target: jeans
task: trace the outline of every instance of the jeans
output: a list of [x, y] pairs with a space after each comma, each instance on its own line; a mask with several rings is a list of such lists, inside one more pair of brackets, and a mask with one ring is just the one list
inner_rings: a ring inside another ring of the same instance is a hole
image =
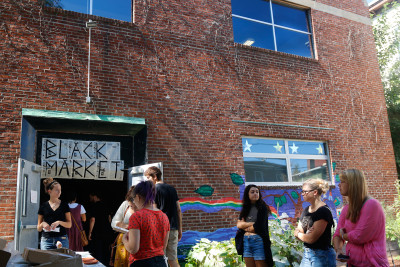
[[40, 248], [43, 250], [54, 249], [58, 248], [56, 246], [57, 241], [59, 241], [62, 243], [62, 247], [65, 248], [69, 248], [69, 241], [67, 235], [63, 235], [65, 236], [51, 237], [41, 237]]
[[300, 267], [335, 267], [336, 265], [336, 254], [333, 248], [325, 249], [327, 250], [320, 249], [316, 249], [304, 248], [304, 253], [303, 258], [301, 262]]
[[251, 257], [255, 259], [253, 260], [265, 260], [265, 257], [264, 246], [262, 238], [258, 235], [252, 235], [246, 236], [245, 234], [244, 239], [244, 250], [243, 257]]
[[140, 260], [135, 261], [129, 266], [132, 267], [166, 267], [168, 266], [166, 257], [164, 256], [156, 256], [151, 258]]

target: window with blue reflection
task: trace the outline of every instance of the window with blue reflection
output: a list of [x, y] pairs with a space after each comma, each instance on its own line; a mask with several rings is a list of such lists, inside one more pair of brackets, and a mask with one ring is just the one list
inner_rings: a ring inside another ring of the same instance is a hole
[[272, 1], [258, 0], [232, 0], [232, 11], [234, 42], [245, 45], [268, 49], [311, 58], [313, 55], [312, 39], [309, 15], [308, 10], [296, 8], [286, 5], [279, 4]]
[[272, 5], [274, 16], [274, 23], [277, 25], [288, 27], [293, 29], [300, 30], [305, 32], [309, 32], [307, 12], [306, 10], [302, 10], [282, 5], [276, 3], [272, 3]]
[[80, 0], [58, 0], [58, 7], [63, 9], [77, 12], [86, 14], [90, 14], [90, 2], [92, 2], [92, 15], [125, 21], [132, 22], [132, 13], [131, 0], [117, 0], [113, 1], [103, 0], [88, 0], [84, 1]]
[[234, 36], [235, 42], [240, 43], [246, 43], [246, 41], [251, 41], [254, 46], [267, 49], [274, 50], [274, 43], [272, 31], [272, 26], [258, 23], [251, 21], [246, 20], [233, 17], [234, 32]]
[[301, 56], [306, 57], [311, 57], [310, 41], [310, 36], [305, 34], [281, 28], [275, 27], [277, 50], [278, 51]]
[[246, 182], [250, 183], [255, 182], [253, 183], [260, 182], [287, 182], [288, 180], [286, 164], [286, 159], [262, 158], [257, 158], [249, 157], [244, 159], [244, 166], [245, 172]]
[[264, 139], [252, 138], [243, 138], [242, 141], [243, 152], [262, 153], [274, 153], [285, 154], [286, 152], [284, 142], [283, 140]]
[[271, 17], [270, 6], [269, 1], [259, 0], [232, 0], [232, 14], [234, 14], [245, 17], [253, 19], [271, 23]]

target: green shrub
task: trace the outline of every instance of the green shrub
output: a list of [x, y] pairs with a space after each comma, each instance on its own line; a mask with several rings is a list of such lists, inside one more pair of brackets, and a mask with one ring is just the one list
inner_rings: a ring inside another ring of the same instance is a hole
[[294, 231], [295, 227], [290, 223], [284, 220], [270, 220], [269, 225], [271, 244], [271, 249], [276, 267], [287, 266], [299, 266], [303, 256], [303, 243], [298, 240], [294, 235]]
[[189, 253], [187, 258], [185, 267], [214, 267], [237, 266], [245, 266], [240, 256], [237, 254], [233, 237], [231, 240], [219, 242], [215, 241], [211, 241], [205, 238], [202, 238], [199, 243], [196, 244]]
[[398, 182], [396, 186], [397, 192], [397, 197], [392, 205], [386, 205], [382, 204], [385, 213], [386, 219], [386, 236], [387, 240], [391, 240], [392, 241], [397, 240], [397, 241], [400, 247], [400, 186]]

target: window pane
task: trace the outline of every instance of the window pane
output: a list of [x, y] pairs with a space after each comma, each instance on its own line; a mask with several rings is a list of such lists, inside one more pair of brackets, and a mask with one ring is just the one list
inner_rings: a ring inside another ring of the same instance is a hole
[[244, 159], [245, 177], [247, 183], [256, 182], [288, 182], [287, 170], [286, 163], [286, 159], [275, 159], [257, 158], [253, 158], [249, 157]]
[[326, 155], [326, 151], [325, 144], [322, 142], [312, 142], [292, 141], [288, 141], [289, 151], [290, 154], [298, 154], [319, 155]]
[[234, 41], [238, 43], [244, 44], [247, 41], [253, 41], [252, 46], [274, 50], [274, 44], [273, 39], [272, 26], [267, 25], [246, 20], [233, 17]]
[[274, 23], [283, 26], [307, 32], [310, 32], [307, 23], [308, 23], [307, 12], [306, 10], [301, 10], [286, 6], [275, 3], [273, 3], [273, 9]]
[[329, 181], [329, 177], [328, 164], [327, 160], [305, 159], [291, 159], [290, 162], [291, 165], [292, 179], [293, 182], [303, 182], [308, 179], [315, 178], [320, 178]]
[[305, 57], [311, 57], [310, 40], [309, 35], [296, 32], [276, 27], [275, 28], [277, 46], [277, 50], [279, 51], [297, 55]]
[[270, 6], [269, 1], [259, 0], [232, 0], [232, 14], [238, 15], [258, 20], [271, 23], [271, 21]]
[[93, 14], [99, 16], [126, 21], [131, 21], [131, 0], [119, 0], [115, 1], [101, 0], [93, 0]]
[[285, 150], [284, 141], [282, 140], [262, 139], [250, 138], [243, 138], [242, 140], [243, 152], [264, 153], [271, 153], [286, 154]]
[[89, 13], [89, 5], [87, 2], [89, 1], [73, 0], [60, 0], [59, 3], [62, 9], [73, 11], [86, 14]]
[[[107, 0], [93, 0], [93, 7], [92, 14], [98, 16], [126, 21], [131, 22], [131, 0], [116, 0], [111, 2]], [[90, 12], [90, 0], [83, 1], [81, 0], [60, 0], [59, 3], [63, 9], [77, 12], [86, 14]]]

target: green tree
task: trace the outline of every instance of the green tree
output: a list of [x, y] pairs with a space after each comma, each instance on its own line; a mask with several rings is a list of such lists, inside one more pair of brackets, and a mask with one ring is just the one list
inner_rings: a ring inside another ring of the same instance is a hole
[[385, 5], [382, 10], [380, 10], [378, 14], [372, 14], [373, 25], [373, 29], [377, 51], [378, 60], [384, 89], [389, 121], [393, 144], [398, 176], [400, 172], [400, 5], [397, 0]]

